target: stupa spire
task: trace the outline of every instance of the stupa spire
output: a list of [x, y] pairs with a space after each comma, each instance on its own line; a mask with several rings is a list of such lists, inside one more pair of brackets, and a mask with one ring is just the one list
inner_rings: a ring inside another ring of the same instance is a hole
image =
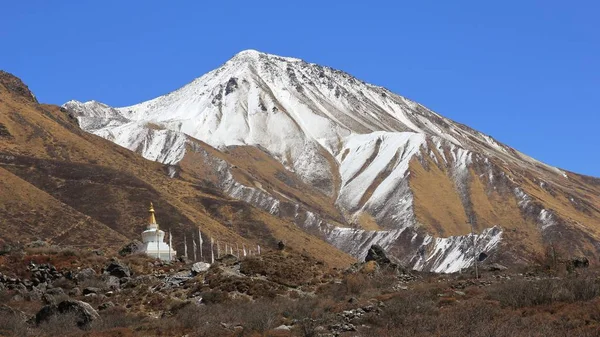
[[157, 228], [158, 226], [156, 222], [155, 216], [155, 212], [152, 201], [151, 203], [150, 201], [149, 213], [149, 217], [148, 222], [149, 225], [156, 225]]

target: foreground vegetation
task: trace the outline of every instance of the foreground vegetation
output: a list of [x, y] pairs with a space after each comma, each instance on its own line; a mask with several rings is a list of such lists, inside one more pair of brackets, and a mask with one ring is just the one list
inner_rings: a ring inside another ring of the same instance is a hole
[[[0, 272], [8, 281], [0, 284], [0, 335], [6, 336], [339, 336], [598, 336], [600, 329], [600, 272], [592, 267], [572, 270], [559, 263], [524, 270], [485, 272], [478, 280], [472, 274], [441, 275], [422, 273], [409, 273], [392, 265], [379, 265], [373, 261], [356, 265], [347, 270], [335, 270], [300, 254], [286, 251], [268, 252], [262, 256], [238, 260], [229, 255], [206, 271], [186, 277], [191, 265], [183, 262], [164, 264], [137, 254], [119, 258], [119, 263], [131, 269], [131, 276], [123, 276], [117, 284], [105, 271], [112, 258], [99, 252], [43, 246], [6, 251], [0, 258]], [[99, 317], [83, 325], [77, 313], [68, 312], [37, 322], [34, 316], [44, 307], [68, 299], [81, 300], [97, 310]], [[43, 292], [36, 291], [39, 287], [14, 285], [14, 279], [26, 280], [27, 285], [33, 279], [32, 266], [54, 266], [57, 271], [48, 280]]]

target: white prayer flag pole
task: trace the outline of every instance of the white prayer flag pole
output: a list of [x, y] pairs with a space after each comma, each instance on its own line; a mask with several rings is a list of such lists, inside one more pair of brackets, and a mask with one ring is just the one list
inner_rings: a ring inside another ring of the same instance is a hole
[[202, 261], [204, 260], [203, 257], [203, 241], [200, 229], [199, 227], [198, 231], [199, 241], [200, 257]]
[[194, 237], [193, 240], [193, 249], [194, 261], [197, 261], [197, 247], [196, 242]]
[[158, 226], [155, 231], [156, 237], [156, 242], [157, 254], [157, 258], [160, 259], [159, 243], [158, 236]]
[[188, 257], [187, 250], [187, 244], [186, 235], [184, 232], [184, 256], [186, 259], [186, 261]]
[[169, 229], [169, 261], [172, 261], [172, 240], [171, 229]]
[[214, 263], [215, 262], [214, 253], [214, 240], [211, 236], [210, 241], [211, 239], [211, 246], [210, 244], [211, 252], [211, 263]]
[[240, 252], [239, 248], [238, 243], [236, 243], [236, 248], [237, 256], [238, 260], [240, 256]]
[[220, 244], [218, 240], [217, 241], [217, 258], [220, 258]]
[[243, 244], [243, 256], [246, 257], [247, 256], [246, 247], [245, 249], [245, 244]]
[[257, 245], [257, 250], [259, 256], [261, 254], [261, 250], [260, 245]]

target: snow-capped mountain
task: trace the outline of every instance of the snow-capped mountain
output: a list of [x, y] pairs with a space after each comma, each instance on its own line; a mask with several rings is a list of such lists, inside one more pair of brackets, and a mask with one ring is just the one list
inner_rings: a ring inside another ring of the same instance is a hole
[[[469, 221], [481, 234], [476, 238], [483, 244], [475, 250], [489, 255], [497, 250], [507, 229], [523, 230], [522, 234], [509, 234], [526, 241], [531, 254], [540, 252], [553, 234], [573, 230], [586, 237], [598, 237], [596, 231], [574, 223], [585, 224], [600, 216], [597, 204], [585, 202], [586, 192], [579, 188], [581, 177], [541, 163], [479, 132], [441, 116], [421, 105], [380, 87], [365, 83], [343, 72], [303, 61], [247, 50], [236, 55], [220, 67], [169, 94], [129, 107], [114, 108], [98, 102], [68, 102], [63, 106], [76, 115], [81, 128], [139, 153], [148, 159], [168, 164], [185, 173], [200, 163], [213, 174], [197, 178], [210, 180], [229, 195], [293, 220], [305, 230], [317, 233], [340, 248], [361, 258], [372, 243], [380, 243], [414, 268], [453, 272], [473, 263]], [[250, 154], [246, 161], [254, 162], [244, 172], [244, 180], [233, 171], [240, 169], [232, 149], [265, 153], [267, 160]], [[281, 172], [267, 178], [257, 162], [261, 160], [284, 166]], [[316, 198], [332, 205], [323, 209]]]

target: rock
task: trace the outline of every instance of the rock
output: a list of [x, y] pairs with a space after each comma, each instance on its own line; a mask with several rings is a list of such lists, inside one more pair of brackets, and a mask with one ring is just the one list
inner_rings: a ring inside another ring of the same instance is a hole
[[104, 256], [105, 254], [103, 250], [99, 249], [96, 249], [92, 250], [92, 253], [98, 256]]
[[99, 311], [105, 310], [112, 307], [115, 307], [115, 304], [112, 302], [104, 302], [106, 303], [102, 303], [98, 308]]
[[96, 272], [91, 268], [86, 268], [82, 270], [75, 274], [74, 279], [79, 282], [94, 278], [96, 276]]
[[76, 287], [68, 291], [69, 296], [74, 296], [72, 297], [81, 296], [82, 294], [82, 292], [80, 288]]
[[133, 241], [123, 247], [119, 251], [119, 255], [124, 256], [125, 256], [139, 252], [143, 247], [143, 243], [137, 240], [133, 240]]
[[33, 288], [32, 290], [27, 293], [26, 294], [26, 298], [30, 301], [40, 301], [42, 298], [44, 294], [43, 293], [40, 289], [36, 288]]
[[278, 244], [278, 250], [283, 250], [285, 249], [285, 245], [283, 241], [279, 241]]
[[98, 294], [102, 292], [103, 291], [99, 288], [93, 287], [88, 287], [83, 289], [83, 295], [94, 294]]
[[291, 329], [291, 327], [286, 325], [281, 325], [273, 329], [276, 331], [290, 331]]
[[196, 275], [200, 273], [205, 272], [210, 268], [211, 264], [203, 262], [196, 262], [198, 263], [194, 263], [191, 268], [191, 271], [193, 275]]
[[454, 293], [460, 296], [464, 296], [467, 294], [464, 292], [455, 290]]
[[75, 316], [75, 323], [78, 327], [83, 328], [87, 327], [92, 322], [100, 318], [98, 312], [89, 304], [85, 302], [74, 300], [65, 300], [56, 305], [48, 305], [43, 307], [35, 316], [35, 322], [39, 324], [50, 319], [51, 318], [59, 315], [72, 314]]
[[119, 278], [115, 276], [109, 275], [103, 275], [103, 277], [102, 278], [105, 283], [107, 288], [115, 290], [120, 288], [121, 282]]
[[373, 261], [377, 262], [378, 265], [382, 265], [389, 264], [391, 263], [390, 259], [386, 256], [386, 254], [384, 250], [381, 246], [377, 245], [372, 245], [369, 250], [365, 259], [365, 262]]
[[235, 264], [239, 262], [238, 258], [235, 256], [231, 254], [227, 254], [225, 255], [219, 259], [217, 261], [227, 266], [230, 266]]
[[114, 276], [120, 278], [126, 277], [130, 277], [131, 273], [129, 267], [117, 260], [114, 260], [107, 266], [105, 270], [109, 275]]
[[573, 257], [569, 262], [573, 267], [574, 268], [588, 268], [589, 266], [589, 261], [587, 257]]
[[55, 288], [49, 289], [45, 292], [49, 295], [56, 296], [61, 296], [65, 295], [65, 293], [63, 289], [59, 287], [57, 287]]
[[504, 271], [508, 269], [508, 268], [500, 264], [496, 263], [492, 264], [488, 267], [489, 272], [490, 271]]

